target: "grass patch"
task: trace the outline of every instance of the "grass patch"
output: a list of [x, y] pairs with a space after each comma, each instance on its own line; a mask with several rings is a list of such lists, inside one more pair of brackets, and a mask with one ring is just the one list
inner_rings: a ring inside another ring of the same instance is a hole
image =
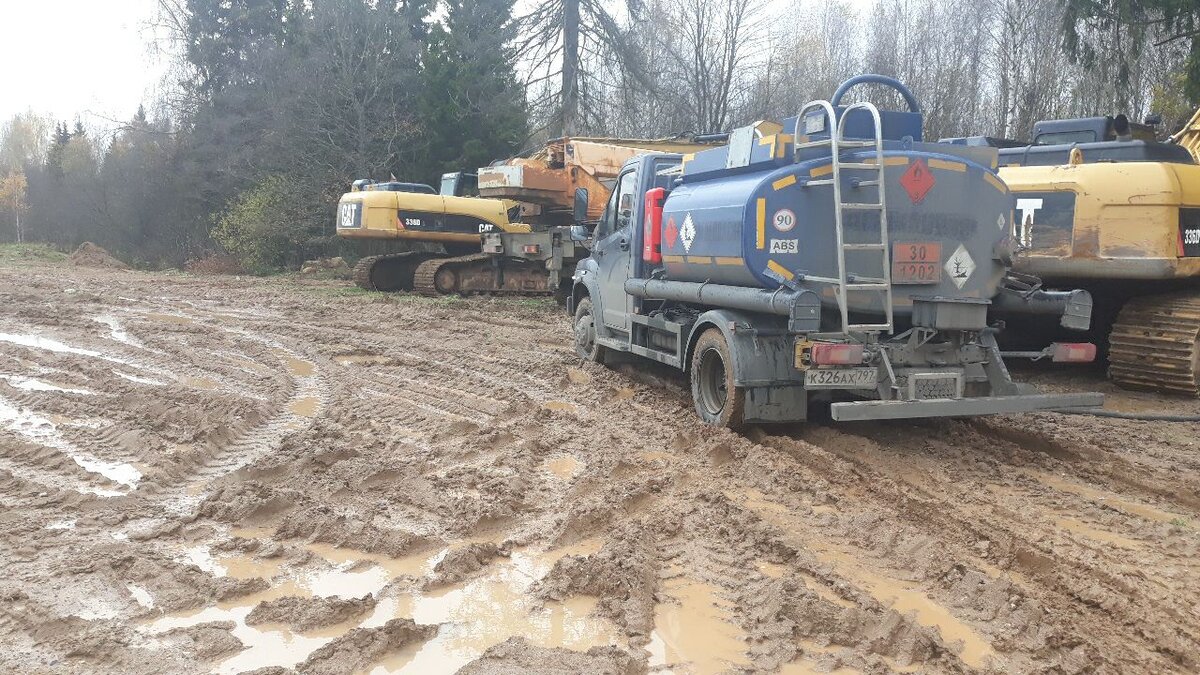
[[62, 263], [68, 259], [68, 255], [46, 244], [40, 243], [11, 243], [9, 244], [0, 244], [0, 264], [27, 263]]

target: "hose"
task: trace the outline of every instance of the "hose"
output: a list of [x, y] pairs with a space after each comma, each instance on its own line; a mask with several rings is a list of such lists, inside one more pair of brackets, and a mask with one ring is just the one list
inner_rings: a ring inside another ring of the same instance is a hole
[[1100, 417], [1146, 421], [1187, 422], [1200, 422], [1200, 414], [1192, 415], [1178, 415], [1162, 413], [1130, 413], [1096, 408], [1098, 409], [1057, 410], [1053, 411], [1063, 414], [1086, 415]]

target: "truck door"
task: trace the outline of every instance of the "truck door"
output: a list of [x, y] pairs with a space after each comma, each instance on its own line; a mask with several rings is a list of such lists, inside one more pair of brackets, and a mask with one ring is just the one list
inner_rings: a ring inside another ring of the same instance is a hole
[[631, 265], [636, 184], [637, 172], [632, 169], [621, 174], [595, 232], [595, 242], [592, 253], [597, 262], [601, 288], [601, 303], [604, 326], [628, 334], [632, 307], [632, 298], [624, 291], [624, 285], [630, 274]]

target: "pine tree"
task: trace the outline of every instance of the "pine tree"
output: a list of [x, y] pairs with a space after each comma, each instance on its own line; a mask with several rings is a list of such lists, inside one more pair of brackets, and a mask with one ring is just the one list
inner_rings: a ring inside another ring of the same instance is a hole
[[449, 0], [444, 22], [433, 29], [424, 59], [424, 90], [422, 116], [431, 138], [428, 164], [442, 172], [460, 170], [472, 171], [494, 160], [510, 156], [519, 149], [527, 134], [527, 119], [524, 95], [513, 70], [513, 55], [507, 45], [514, 38], [515, 26], [512, 17], [513, 0]]
[[63, 158], [66, 149], [72, 139], [72, 135], [64, 121], [56, 124], [51, 146], [48, 152], [46, 165], [50, 175], [60, 182], [63, 178]]

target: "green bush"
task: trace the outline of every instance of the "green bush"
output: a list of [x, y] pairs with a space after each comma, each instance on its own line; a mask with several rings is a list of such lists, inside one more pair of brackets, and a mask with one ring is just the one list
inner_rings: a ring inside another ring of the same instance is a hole
[[313, 234], [311, 219], [313, 214], [305, 209], [302, 200], [297, 198], [295, 185], [283, 176], [271, 176], [238, 196], [220, 216], [211, 237], [238, 261], [250, 273], [265, 274], [289, 267], [296, 267], [303, 259]]

